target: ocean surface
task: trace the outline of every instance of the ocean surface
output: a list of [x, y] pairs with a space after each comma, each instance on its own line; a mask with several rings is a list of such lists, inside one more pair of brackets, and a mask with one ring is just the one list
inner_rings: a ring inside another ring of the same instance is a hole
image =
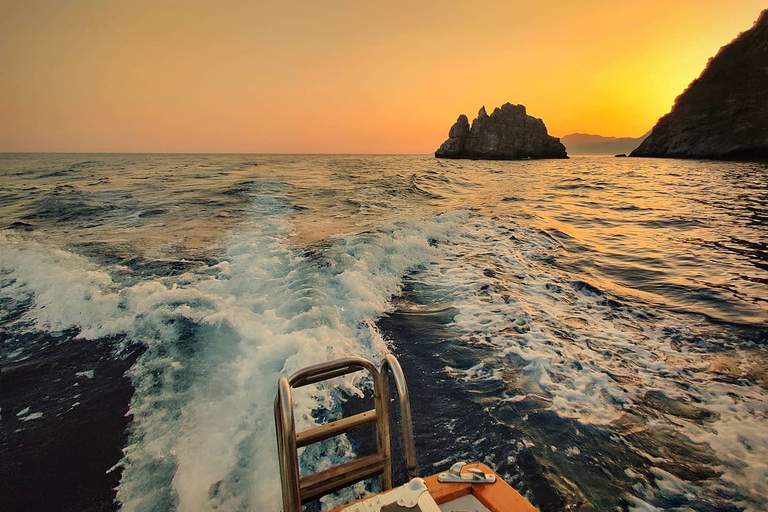
[[[768, 164], [593, 157], [521, 162], [445, 161], [426, 156], [2, 154], [0, 168], [0, 511], [279, 511], [281, 502], [272, 409], [277, 379], [310, 364], [355, 354], [378, 362], [389, 351], [400, 359], [410, 386], [420, 473], [432, 474], [461, 459], [488, 462], [543, 512], [566, 510], [768, 511]], [[370, 382], [350, 377], [296, 396], [299, 428], [336, 416], [370, 392]], [[303, 471], [322, 469], [355, 453], [363, 444], [345, 438], [301, 455]], [[349, 495], [324, 500], [326, 509]]]

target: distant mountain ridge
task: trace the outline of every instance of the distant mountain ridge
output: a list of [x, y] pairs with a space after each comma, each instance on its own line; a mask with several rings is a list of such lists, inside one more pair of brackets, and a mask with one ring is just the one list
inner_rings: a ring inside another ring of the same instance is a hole
[[626, 137], [611, 137], [582, 133], [575, 133], [563, 136], [560, 140], [566, 147], [569, 154], [574, 155], [603, 155], [628, 154], [639, 146], [651, 132], [649, 132], [638, 138]]
[[768, 159], [768, 10], [764, 10], [752, 28], [741, 33], [730, 43], [722, 47], [715, 57], [711, 59], [703, 71], [676, 100], [671, 112], [661, 118], [654, 127], [651, 134], [630, 156], [650, 157], [685, 158], [739, 160]]

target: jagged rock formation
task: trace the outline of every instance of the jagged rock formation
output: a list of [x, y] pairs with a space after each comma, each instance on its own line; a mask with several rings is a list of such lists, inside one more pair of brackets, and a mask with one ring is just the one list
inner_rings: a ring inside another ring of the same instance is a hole
[[525, 106], [506, 103], [500, 108], [496, 108], [490, 116], [486, 112], [485, 107], [481, 108], [470, 129], [467, 116], [462, 114], [451, 128], [449, 134], [449, 139], [444, 142], [434, 155], [438, 158], [454, 158], [506, 160], [533, 158], [568, 158], [565, 147], [558, 138], [550, 136], [542, 120], [528, 115]]
[[618, 153], [629, 153], [640, 145], [642, 142], [650, 133], [650, 131], [639, 138], [625, 137], [620, 138], [580, 133], [569, 134], [564, 136], [560, 139], [565, 146], [569, 155], [614, 155]]
[[764, 10], [752, 27], [725, 46], [711, 59], [702, 73], [676, 100], [671, 112], [660, 119], [649, 136], [630, 156], [641, 157], [696, 158], [707, 159], [768, 159], [768, 10]]

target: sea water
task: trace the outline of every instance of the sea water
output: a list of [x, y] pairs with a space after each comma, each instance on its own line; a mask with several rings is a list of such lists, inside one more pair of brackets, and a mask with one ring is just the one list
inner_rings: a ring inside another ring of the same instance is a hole
[[[420, 474], [434, 474], [460, 459], [488, 462], [541, 510], [764, 510], [768, 508], [768, 168], [765, 164], [589, 157], [561, 160], [506, 162], [437, 160], [429, 156], [239, 155], [0, 155], [0, 489], [1, 510], [103, 510], [120, 506], [125, 511], [279, 511], [281, 503], [272, 408], [277, 379], [310, 364], [355, 354], [377, 362], [390, 351], [400, 359], [410, 387]], [[300, 430], [332, 417], [371, 390], [367, 380], [351, 376], [295, 396]], [[356, 454], [356, 440], [344, 437], [301, 454], [302, 472], [324, 469]], [[325, 509], [366, 490], [361, 484], [348, 494], [323, 500]]]

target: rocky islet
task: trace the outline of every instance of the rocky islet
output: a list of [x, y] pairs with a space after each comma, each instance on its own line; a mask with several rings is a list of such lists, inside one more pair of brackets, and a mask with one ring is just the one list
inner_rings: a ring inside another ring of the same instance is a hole
[[434, 154], [437, 158], [507, 160], [557, 158], [568, 158], [565, 146], [555, 137], [549, 135], [543, 120], [527, 114], [525, 106], [508, 103], [488, 114], [483, 106], [470, 126], [467, 116], [463, 114], [459, 116], [456, 122], [449, 131], [449, 137]]

